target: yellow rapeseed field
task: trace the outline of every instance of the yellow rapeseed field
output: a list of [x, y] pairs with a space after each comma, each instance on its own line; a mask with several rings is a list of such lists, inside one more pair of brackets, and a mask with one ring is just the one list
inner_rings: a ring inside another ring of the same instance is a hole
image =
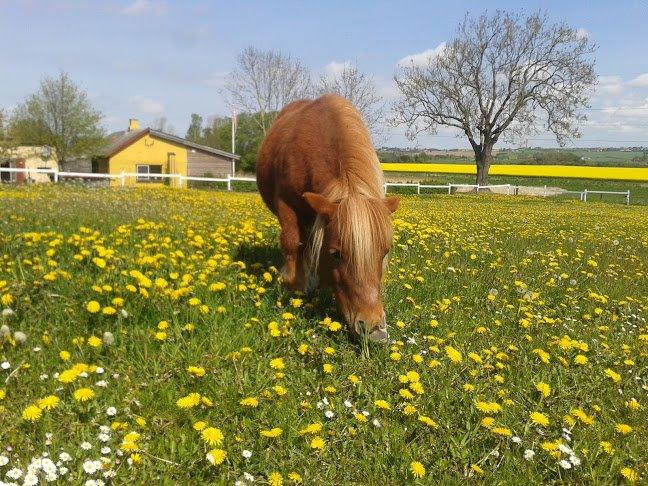
[[[505, 164], [495, 164], [490, 167], [489, 175], [536, 177], [574, 178], [585, 179], [642, 181], [648, 181], [648, 168], [617, 167], [578, 166], [556, 165], [527, 165]], [[382, 169], [387, 172], [398, 172], [468, 174], [476, 174], [476, 168], [474, 164], [454, 164], [448, 163], [444, 164], [408, 163], [381, 163]]]
[[280, 285], [276, 222], [256, 195], [176, 189], [105, 189], [42, 185], [0, 188], [0, 480], [6, 484], [35, 484], [60, 481], [91, 486], [103, 484], [460, 484], [468, 480], [483, 484], [608, 484], [645, 482], [648, 472], [648, 212], [645, 208], [484, 195], [405, 197], [395, 217], [395, 238], [383, 292], [393, 342], [367, 348], [349, 338], [327, 291], [305, 296], [286, 293]]

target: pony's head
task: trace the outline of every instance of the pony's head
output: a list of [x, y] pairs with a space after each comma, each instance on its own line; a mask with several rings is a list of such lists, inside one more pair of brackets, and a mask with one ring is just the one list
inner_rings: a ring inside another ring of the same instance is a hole
[[313, 228], [308, 251], [311, 269], [318, 272], [321, 282], [332, 287], [340, 310], [352, 330], [359, 334], [367, 333], [371, 340], [382, 341], [388, 338], [386, 319], [381, 298], [381, 282], [387, 255], [392, 245], [392, 233], [391, 214], [397, 209], [399, 202], [397, 197], [382, 198], [372, 197], [361, 194], [351, 194], [336, 200], [314, 193], [304, 193], [304, 198], [318, 216]]

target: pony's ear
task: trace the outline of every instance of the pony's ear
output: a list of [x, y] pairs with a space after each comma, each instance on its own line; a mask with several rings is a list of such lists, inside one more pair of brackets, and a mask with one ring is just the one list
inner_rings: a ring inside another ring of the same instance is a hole
[[396, 196], [392, 196], [390, 197], [385, 198], [384, 203], [391, 213], [394, 213], [398, 208], [400, 203], [400, 199]]
[[302, 194], [304, 198], [309, 205], [317, 214], [325, 217], [330, 219], [333, 215], [337, 209], [337, 205], [329, 200], [325, 197], [319, 194], [310, 192], [306, 192]]

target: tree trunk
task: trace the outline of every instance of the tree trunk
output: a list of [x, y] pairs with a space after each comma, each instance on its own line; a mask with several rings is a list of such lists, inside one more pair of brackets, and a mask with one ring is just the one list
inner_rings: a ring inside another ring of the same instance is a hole
[[476, 183], [481, 186], [488, 186], [488, 176], [489, 170], [493, 160], [492, 151], [492, 145], [484, 145], [479, 151], [475, 150], [477, 172]]

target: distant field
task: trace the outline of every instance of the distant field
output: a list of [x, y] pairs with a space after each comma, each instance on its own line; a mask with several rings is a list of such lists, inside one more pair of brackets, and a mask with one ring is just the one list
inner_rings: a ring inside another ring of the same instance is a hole
[[[494, 151], [495, 163], [505, 165], [515, 164], [520, 165], [561, 165], [607, 167], [648, 167], [648, 150], [603, 150], [599, 151], [584, 149], [518, 149], [512, 150]], [[426, 150], [419, 152], [405, 152], [379, 150], [379, 159], [385, 163], [432, 163], [455, 164], [474, 164], [474, 156], [472, 151], [462, 150]]]
[[[583, 179], [622, 180], [648, 181], [648, 168], [619, 167], [570, 166], [566, 165], [493, 165], [489, 172], [494, 175], [540, 177], [578, 178]], [[382, 167], [384, 172], [417, 172], [440, 173], [475, 174], [476, 168], [474, 164], [446, 164], [400, 163], [382, 163]]]

